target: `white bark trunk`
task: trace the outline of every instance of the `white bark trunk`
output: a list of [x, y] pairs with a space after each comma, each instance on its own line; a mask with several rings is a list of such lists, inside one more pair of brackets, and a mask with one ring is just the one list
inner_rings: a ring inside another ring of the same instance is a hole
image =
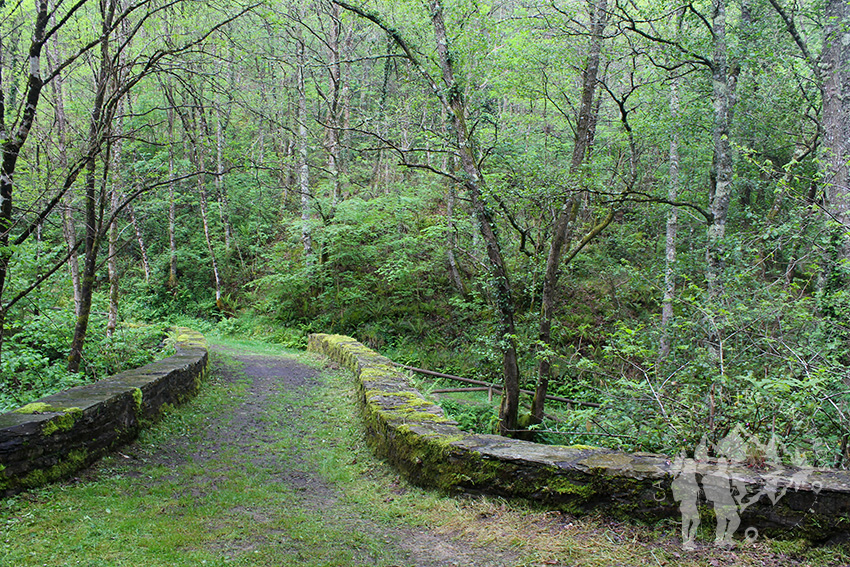
[[167, 113], [169, 147], [168, 145], [169, 175], [168, 191], [169, 199], [169, 221], [168, 225], [169, 229], [169, 270], [168, 287], [174, 292], [178, 283], [177, 256], [176, 233], [176, 207], [174, 174], [175, 176], [174, 127], [174, 108], [168, 108]]
[[301, 209], [302, 231], [301, 238], [304, 250], [305, 265], [311, 265], [313, 252], [312, 248], [311, 219], [311, 205], [309, 189], [308, 144], [306, 93], [304, 72], [306, 67], [305, 48], [303, 41], [299, 39], [296, 46], [297, 68], [298, 114], [298, 175]]
[[139, 247], [142, 260], [143, 269], [146, 283], [150, 284], [151, 271], [149, 258], [140, 225], [136, 216], [134, 207], [132, 205], [128, 205], [128, 210]]
[[726, 40], [726, 0], [714, 0], [714, 12], [713, 27], [715, 38], [715, 50], [713, 64], [713, 93], [714, 115], [713, 141], [714, 149], [714, 165], [713, 180], [710, 192], [709, 210], [712, 216], [712, 221], [708, 226], [707, 271], [707, 280], [709, 296], [715, 299], [720, 293], [721, 279], [725, 253], [723, 246], [732, 187], [732, 152], [730, 140], [730, 108], [733, 84], [730, 80]]
[[[108, 239], [108, 250], [107, 267], [109, 282], [109, 303], [106, 333], [107, 337], [112, 337], [117, 327], [118, 320], [119, 286], [119, 276], [117, 262], [119, 232], [118, 227], [118, 220], [114, 219], [109, 228]], [[123, 121], [121, 117], [123, 103], [119, 100], [118, 115], [114, 131], [115, 138], [112, 149], [112, 163], [110, 195], [110, 218], [113, 218], [119, 206], [122, 192], [121, 181], [121, 164], [123, 146], [122, 139], [122, 131]]]
[[[676, 251], [678, 220], [677, 206], [671, 206], [668, 215], [666, 224], [665, 267], [665, 284], [662, 302], [662, 318], [661, 322], [662, 330], [659, 352], [660, 359], [666, 359], [670, 353], [670, 328], [674, 313], [673, 306], [675, 296], [676, 258]], [[670, 107], [671, 117], [671, 135], [669, 157], [669, 173], [668, 200], [675, 203], [678, 198], [679, 190], [679, 114], [680, 108], [678, 90], [678, 80], [674, 80], [671, 89]]]
[[[67, 121], [64, 104], [64, 88], [63, 77], [60, 72], [52, 82], [52, 86], [54, 98], [54, 111], [56, 123], [56, 141], [59, 160], [58, 164], [61, 170], [66, 170], [68, 165], [67, 150]], [[73, 212], [74, 190], [72, 189], [63, 197], [61, 206], [63, 235], [65, 239], [68, 250], [73, 250], [77, 242]], [[75, 309], [75, 316], [79, 316], [82, 297], [78, 254], [74, 252], [69, 257], [68, 264], [69, 272], [71, 276]], [[57, 39], [52, 46], [59, 59], [61, 52], [61, 46]], [[46, 55], [50, 67], [55, 66], [49, 51]]]
[[223, 180], [224, 174], [223, 152], [224, 140], [224, 134], [220, 112], [217, 108], [214, 112], [216, 123], [216, 168], [215, 185], [218, 197], [218, 202], [219, 216], [224, 229], [225, 249], [229, 251], [231, 247], [232, 237], [232, 229], [229, 219], [227, 190]]
[[[829, 212], [834, 221], [843, 225], [843, 232], [850, 230], [850, 169], [847, 164], [850, 159], [850, 7], [847, 0], [828, 0], [826, 8], [826, 25], [824, 29], [824, 45], [819, 68], [823, 79], [823, 104], [822, 117], [824, 157], [823, 161], [825, 189]], [[845, 238], [837, 255], [839, 260], [850, 259], [850, 242]]]

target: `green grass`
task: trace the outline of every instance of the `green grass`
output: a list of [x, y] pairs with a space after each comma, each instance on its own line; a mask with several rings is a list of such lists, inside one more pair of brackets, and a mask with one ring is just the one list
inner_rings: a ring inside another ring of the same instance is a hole
[[[322, 486], [279, 481], [294, 471], [260, 465], [242, 447], [209, 444], [208, 432], [232, 426], [230, 411], [251, 398], [247, 379], [227, 383], [214, 371], [199, 396], [141, 434], [139, 442], [104, 460], [77, 481], [55, 485], [0, 501], [0, 566], [222, 566], [226, 565], [285, 566], [422, 565], [408, 558], [406, 550], [418, 550], [421, 558], [440, 546], [476, 557], [478, 565], [708, 565], [761, 565], [769, 558], [771, 565], [838, 565], [850, 562], [847, 547], [821, 548], [761, 541], [730, 554], [709, 549], [688, 555], [679, 550], [677, 522], [650, 527], [614, 522], [599, 517], [576, 518], [494, 498], [451, 498], [410, 486], [381, 461], [375, 460], [363, 442], [362, 427], [356, 412], [350, 375], [339, 371], [323, 371], [318, 385], [306, 394], [284, 388], [273, 395], [273, 402], [258, 417], [265, 426], [262, 437], [251, 441], [251, 451], [280, 464], [295, 450], [304, 460], [298, 466], [312, 473]], [[220, 347], [267, 356], [284, 354], [280, 346], [211, 338]], [[288, 353], [314, 368], [323, 364], [315, 355]], [[226, 356], [215, 355], [217, 365], [225, 364], [238, 373], [238, 365]], [[417, 539], [424, 530], [431, 539]]]

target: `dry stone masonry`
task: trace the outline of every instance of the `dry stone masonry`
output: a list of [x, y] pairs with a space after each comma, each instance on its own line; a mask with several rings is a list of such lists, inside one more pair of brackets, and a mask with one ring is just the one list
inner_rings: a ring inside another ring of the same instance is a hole
[[[507, 497], [521, 497], [574, 513], [600, 511], [612, 516], [651, 520], [680, 517], [680, 505], [673, 497], [671, 486], [678, 470], [667, 455], [622, 452], [585, 446], [549, 446], [492, 435], [471, 434], [461, 430], [435, 404], [422, 396], [392, 362], [351, 338], [337, 335], [315, 334], [310, 336], [308, 349], [325, 355], [355, 373], [369, 444], [414, 483], [453, 492], [482, 493]], [[850, 473], [827, 469], [753, 468], [743, 464], [721, 465], [730, 485], [745, 488], [747, 507], [740, 506], [740, 533], [809, 538], [816, 540], [844, 540], [850, 537]], [[721, 466], [715, 459], [695, 462], [695, 478], [712, 477]], [[705, 521], [713, 520], [712, 506], [703, 500], [699, 506]]]
[[36, 487], [68, 475], [88, 465], [106, 453], [133, 439], [144, 424], [154, 420], [168, 407], [181, 403], [196, 393], [207, 370], [207, 347], [202, 335], [185, 328], [177, 328], [176, 355], [160, 361], [106, 378], [95, 383], [77, 387], [46, 397], [0, 416], [0, 496], [7, 496], [24, 489]]

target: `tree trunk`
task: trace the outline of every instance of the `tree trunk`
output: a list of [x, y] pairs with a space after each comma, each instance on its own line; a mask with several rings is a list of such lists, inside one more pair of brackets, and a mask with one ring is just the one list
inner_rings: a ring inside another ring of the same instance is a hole
[[[661, 331], [661, 337], [659, 349], [659, 357], [662, 361], [670, 355], [670, 328], [673, 317], [673, 305], [675, 294], [675, 282], [676, 272], [675, 268], [678, 221], [678, 208], [672, 205], [668, 213], [666, 225], [665, 264], [665, 284], [662, 302]], [[679, 111], [678, 80], [674, 79], [671, 89], [670, 106], [672, 127], [669, 156], [669, 172], [668, 201], [677, 202], [679, 191]]]
[[[589, 42], [588, 57], [583, 75], [583, 86], [570, 169], [570, 183], [577, 186], [581, 167], [590, 148], [591, 142], [595, 134], [595, 118], [594, 97], [598, 76], [603, 32], [608, 20], [606, 0], [599, 0], [592, 7], [591, 37]], [[541, 348], [548, 350], [551, 342], [551, 328], [554, 311], [555, 294], [557, 289], [561, 266], [561, 256], [565, 244], [570, 238], [570, 233], [578, 211], [578, 201], [572, 197], [562, 205], [554, 226], [552, 239], [548, 253], [542, 293], [542, 313], [538, 333], [538, 343]], [[539, 358], [537, 384], [532, 404], [531, 417], [533, 423], [539, 423], [543, 421], [545, 403], [551, 372], [551, 361], [549, 355], [545, 354]]]
[[220, 310], [224, 308], [222, 300], [222, 283], [212, 239], [209, 223], [208, 202], [208, 196], [206, 188], [206, 176], [203, 172], [206, 164], [205, 156], [205, 152], [203, 148], [196, 148], [196, 158], [195, 165], [198, 171], [197, 180], [197, 187], [199, 195], [199, 200], [203, 229], [212, 267], [215, 285], [215, 301], [216, 307]]
[[[107, 134], [106, 129], [111, 117], [105, 115], [104, 110], [107, 89], [111, 76], [110, 42], [106, 39], [100, 43], [100, 67], [97, 80], [95, 98], [91, 114], [90, 121], [84, 197], [85, 209], [85, 248], [83, 270], [81, 281], [81, 301], [80, 310], [76, 322], [68, 362], [68, 370], [73, 373], [78, 372], [89, 321], [96, 268], [96, 262], [100, 244], [100, 224], [103, 219], [104, 196], [105, 186], [101, 187], [101, 199], [97, 196], [96, 167], [99, 150]], [[102, 28], [104, 36], [108, 36], [116, 6], [116, 0], [110, 0], [103, 12]], [[109, 162], [107, 150], [103, 168], [102, 184], [105, 184]]]
[[313, 256], [311, 228], [311, 205], [309, 187], [308, 149], [307, 108], [305, 80], [304, 74], [306, 65], [305, 54], [305, 46], [303, 41], [299, 36], [296, 46], [297, 72], [298, 107], [298, 175], [301, 209], [301, 239], [304, 251], [305, 266], [311, 266]]
[[224, 231], [225, 249], [229, 252], [233, 240], [231, 224], [229, 218], [229, 210], [227, 190], [224, 182], [224, 166], [223, 159], [224, 131], [219, 108], [214, 109], [216, 133], [216, 167], [215, 184], [218, 200], [219, 215]]
[[196, 178], [201, 216], [206, 245], [209, 253], [215, 284], [215, 305], [220, 310], [224, 309], [222, 298], [222, 283], [212, 239], [209, 221], [208, 198], [206, 183], [206, 146], [205, 142], [208, 138], [209, 131], [205, 118], [204, 109], [199, 100], [196, 100], [193, 109], [196, 113], [194, 119], [197, 129], [194, 136], [192, 153], [197, 174]]
[[713, 140], [713, 167], [709, 192], [709, 211], [711, 219], [707, 229], [706, 276], [710, 315], [708, 323], [708, 352], [715, 367], [708, 394], [708, 428], [713, 434], [715, 427], [715, 419], [718, 409], [718, 400], [722, 398], [722, 377], [725, 373], [723, 345], [726, 324], [720, 305], [723, 287], [723, 274], [726, 252], [725, 247], [726, 225], [731, 198], [733, 171], [733, 160], [730, 136], [737, 74], [737, 69], [730, 69], [728, 58], [726, 36], [727, 23], [726, 14], [726, 0], [713, 0], [713, 16], [714, 54], [712, 64], [713, 101], [714, 111]]
[[[142, 261], [142, 266], [146, 284], [150, 284], [151, 275], [151, 271], [149, 258], [141, 227], [136, 215], [134, 208], [131, 204], [127, 204], [127, 210], [133, 227]], [[138, 174], [133, 168], [133, 186], [137, 188], [141, 185]], [[128, 95], [127, 102], [127, 111], [133, 115], [132, 100]], [[120, 164], [116, 161], [115, 171], [117, 175], [121, 171]], [[131, 157], [132, 162], [138, 161], [138, 156], [134, 153]], [[122, 199], [126, 196], [122, 194], [120, 197]]]
[[[25, 105], [13, 134], [8, 134], [6, 119], [7, 110], [5, 96], [6, 83], [0, 74], [0, 142], [2, 149], [2, 163], [0, 163], [0, 302], [6, 286], [12, 254], [10, 244], [10, 232], [13, 226], [13, 203], [14, 177], [18, 158], [31, 130], [35, 118], [43, 84], [41, 73], [41, 54], [45, 39], [45, 33], [50, 17], [50, 13], [47, 0], [36, 0], [35, 5], [34, 28], [28, 54], [30, 69], [24, 93]], [[6, 315], [5, 307], [0, 307], [0, 353], [2, 349], [3, 331]]]
[[340, 7], [333, 3], [330, 8], [332, 24], [327, 43], [329, 59], [329, 96], [326, 102], [328, 107], [327, 130], [328, 169], [333, 183], [332, 207], [336, 206], [342, 195], [342, 153], [340, 137], [340, 127], [343, 120], [343, 108], [342, 91], [344, 78], [342, 72], [340, 40], [342, 33], [342, 26], [340, 18]]
[[443, 100], [450, 114], [459, 153], [460, 162], [465, 178], [465, 183], [480, 232], [485, 244], [499, 325], [496, 339], [502, 351], [504, 387], [499, 416], [499, 432], [503, 435], [513, 435], [517, 432], [520, 380], [517, 356], [516, 333], [514, 322], [514, 303], [511, 287], [498, 238], [495, 231], [495, 222], [483, 200], [485, 184], [475, 158], [475, 146], [466, 122], [466, 109], [461, 88], [455, 78], [453, 60], [449, 52], [448, 41], [440, 0], [430, 0], [431, 15], [442, 77], [448, 91]]
[[109, 306], [106, 333], [109, 338], [113, 336], [118, 324], [119, 276], [117, 263], [119, 228], [118, 230], [118, 219], [114, 218], [119, 206], [122, 192], [121, 173], [120, 169], [123, 145], [121, 138], [122, 132], [121, 105], [119, 100], [118, 118], [115, 131], [115, 140], [112, 153], [112, 169], [110, 195], [110, 218], [113, 218], [108, 235], [108, 250], [107, 267], [109, 282]]
[[[389, 86], [391, 73], [394, 63], [393, 58], [387, 57], [384, 62], [383, 78], [378, 106], [378, 114], [376, 118], [377, 128], [377, 133], [380, 138], [384, 137], [387, 126], [386, 121], [386, 107], [389, 91]], [[385, 149], [382, 148], [377, 151], [371, 179], [371, 187], [376, 193], [386, 180], [383, 174], [385, 167]], [[387, 50], [388, 54], [392, 52], [392, 40], [389, 40], [389, 44]]]
[[[73, 216], [73, 210], [74, 192], [70, 191], [64, 196], [61, 206], [62, 228], [67, 248], [70, 253], [68, 264], [74, 296], [75, 316], [79, 316], [81, 301], [81, 287], [78, 255], [75, 251], [77, 243], [76, 231]], [[56, 127], [56, 140], [58, 156], [58, 165], [62, 170], [66, 170], [68, 165], [67, 148], [67, 118], [65, 113], [63, 76], [60, 72], [52, 81], [52, 88], [54, 96], [54, 112]], [[51, 68], [55, 68], [57, 61], [52, 61], [48, 50], [45, 56]], [[57, 39], [52, 50], [59, 54], [62, 50]]]
[[456, 188], [454, 183], [450, 181], [448, 189], [446, 214], [448, 234], [448, 242], [447, 259], [449, 264], [451, 280], [460, 294], [465, 294], [465, 291], [455, 255], [455, 250], [457, 246], [457, 241], [454, 217], [454, 211], [456, 196]]
[[143, 270], [146, 284], [150, 284], [151, 271], [147, 248], [143, 236], [142, 230], [133, 206], [129, 204], [127, 208], [133, 226], [142, 259]]
[[[823, 145], [824, 153], [822, 165], [828, 212], [835, 223], [842, 225], [839, 229], [842, 235], [833, 259], [827, 269], [834, 273], [842, 261], [850, 260], [850, 241], [844, 235], [850, 226], [850, 169], [847, 164], [850, 159], [850, 7], [847, 0], [828, 0], [826, 6], [826, 25], [824, 29], [824, 41], [820, 64], [820, 69], [823, 80], [823, 104], [821, 121], [823, 132]], [[844, 285], [848, 278], [845, 273], [835, 284]]]
[[714, 116], [713, 139], [714, 152], [712, 181], [709, 196], [709, 210], [712, 220], [708, 227], [707, 268], [707, 278], [709, 298], [716, 301], [721, 292], [721, 277], [723, 269], [725, 252], [723, 243], [732, 189], [732, 149], [730, 139], [731, 113], [735, 82], [734, 77], [729, 71], [726, 40], [726, 0], [714, 0], [714, 10], [713, 27], [715, 42], [715, 49], [712, 70]]
[[169, 107], [166, 112], [167, 116], [168, 140], [168, 162], [169, 180], [168, 185], [169, 207], [168, 219], [169, 247], [169, 269], [168, 286], [170, 290], [175, 291], [178, 283], [177, 256], [176, 234], [176, 214], [175, 183], [174, 179], [175, 171], [175, 157], [174, 146], [175, 142], [174, 133], [174, 111], [173, 107]]

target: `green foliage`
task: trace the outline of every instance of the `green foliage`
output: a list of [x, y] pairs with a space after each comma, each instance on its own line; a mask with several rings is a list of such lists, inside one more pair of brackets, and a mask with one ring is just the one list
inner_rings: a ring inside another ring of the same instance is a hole
[[73, 312], [65, 310], [60, 310], [29, 318], [24, 322], [17, 322], [12, 335], [4, 338], [3, 357], [0, 366], [2, 373], [2, 387], [0, 391], [0, 411], [6, 411], [59, 391], [100, 379], [128, 369], [135, 368], [173, 353], [162, 348], [163, 332], [160, 326], [122, 324], [111, 338], [105, 337], [105, 321], [101, 319], [92, 320], [89, 337], [84, 350], [83, 365], [80, 373], [68, 373], [66, 357], [73, 329]]
[[[734, 192], [722, 247], [724, 270], [718, 296], [708, 297], [706, 281], [706, 219], [696, 209], [704, 208], [712, 180], [713, 77], [692, 59], [710, 61], [716, 48], [703, 5], [670, 19], [659, 3], [630, 4], [610, 13], [612, 30], [626, 14], [660, 43], [629, 33], [605, 34], [601, 61], [607, 78], [597, 91], [594, 143], [578, 171], [572, 167], [577, 107], [587, 55], [588, 13], [581, 4], [529, 9], [515, 3], [483, 4], [463, 0], [443, 7], [474, 154], [484, 177], [482, 201], [491, 214], [511, 283], [522, 386], [532, 388], [540, 359], [552, 362], [550, 393], [604, 404], [600, 410], [552, 407], [565, 422], [544, 424], [538, 436], [555, 441], [674, 451], [711, 429], [715, 437], [741, 422], [760, 435], [781, 430], [791, 444], [818, 436], [835, 452], [847, 442], [847, 387], [850, 302], [848, 267], [840, 261], [847, 229], [823, 218], [822, 156], [799, 152], [815, 146], [820, 90], [784, 24], [766, 4], [730, 11], [726, 40], [737, 87], [732, 130]], [[349, 14], [305, 13], [307, 66], [307, 120], [296, 120], [294, 46], [280, 30], [282, 15], [270, 6], [231, 24], [167, 66], [170, 73], [132, 88], [114, 138], [124, 143], [102, 185], [149, 189], [135, 202], [135, 226], [126, 209], [119, 217], [120, 312], [125, 319], [182, 324], [232, 337], [260, 337], [290, 347], [301, 347], [312, 330], [348, 334], [404, 363], [497, 383], [503, 372], [488, 262], [462, 176], [447, 112], [379, 29]], [[126, 327], [105, 342], [101, 316], [95, 315], [85, 353], [86, 378], [63, 372], [72, 330], [70, 279], [61, 269], [7, 313], [8, 337], [3, 349], [1, 398], [13, 404], [139, 363], [158, 340]], [[42, 207], [86, 141], [69, 135], [64, 157], [55, 142], [24, 146], [16, 176], [14, 237]], [[561, 267], [549, 345], [539, 340], [546, 257], [558, 211], [573, 198], [579, 205], [564, 254], [572, 254], [581, 238], [614, 207], [612, 224]], [[5, 302], [52, 268], [66, 251], [59, 206], [30, 239], [7, 248], [13, 264], [2, 298]], [[668, 205], [651, 201], [667, 197], [669, 146], [675, 127], [679, 142], [679, 200], [694, 206], [679, 208], [674, 321], [664, 332], [659, 324]], [[371, 6], [410, 43], [424, 67], [438, 77], [432, 22], [420, 4], [408, 1]], [[10, 62], [6, 113], [18, 108], [26, 74], [20, 63], [32, 7], [9, 11], [4, 61]], [[86, 132], [91, 91], [83, 66], [62, 67], [68, 132]], [[197, 95], [209, 128], [168, 126], [166, 85], [179, 106]], [[99, 15], [87, 5], [55, 35], [70, 46], [90, 34]], [[178, 2], [166, 13], [170, 34], [150, 38], [190, 36], [197, 6]], [[804, 37], [820, 38], [823, 6], [803, 2], [794, 13]], [[207, 171], [222, 166], [223, 176], [206, 175], [208, 242], [201, 218], [196, 161], [204, 151]], [[306, 130], [309, 218], [302, 219], [298, 148], [302, 125]], [[40, 105], [34, 138], [59, 141], [53, 102]], [[340, 82], [327, 88], [330, 40], [321, 34], [339, 27]], [[170, 282], [169, 212], [174, 205], [177, 282]], [[95, 313], [106, 312], [107, 275], [97, 269]], [[678, 69], [679, 116], [671, 115], [669, 68]], [[473, 427], [487, 427], [484, 409], [456, 408]], [[146, 245], [152, 274], [144, 281], [136, 229]], [[342, 154], [330, 156], [332, 123], [352, 126], [338, 131]], [[658, 344], [666, 331], [674, 348], [669, 358], [659, 361]], [[398, 167], [390, 148], [409, 149], [401, 160], [423, 168]], [[212, 258], [220, 268], [222, 301], [217, 305]], [[201, 21], [217, 22], [219, 6], [203, 6]], [[301, 238], [304, 227], [312, 234], [312, 254], [307, 257]], [[79, 206], [74, 187], [67, 197], [74, 217]], [[128, 51], [145, 57], [146, 45], [133, 43]], [[619, 120], [627, 109], [632, 139]], [[690, 408], [708, 408], [713, 395], [714, 417]], [[460, 282], [449, 272], [450, 251]], [[424, 169], [443, 170], [451, 176], [433, 176]], [[220, 160], [216, 124], [222, 126]], [[226, 221], [233, 237], [225, 243]]]
[[[824, 443], [818, 458], [821, 464], [841, 463], [841, 443], [850, 431], [843, 416], [850, 391], [840, 378], [846, 371], [842, 363], [843, 341], [836, 341], [835, 327], [826, 319], [814, 316], [814, 301], [811, 297], [789, 295], [781, 289], [757, 288], [750, 282], [728, 282], [721, 305], [709, 304], [698, 290], [692, 288], [686, 313], [679, 313], [672, 333], [675, 345], [669, 360], [659, 361], [657, 351], [659, 328], [622, 321], [609, 336], [600, 370], [614, 375], [614, 379], [598, 382], [606, 407], [597, 415], [594, 430], [634, 435], [634, 439], [623, 446], [671, 452], [695, 447], [704, 433], [714, 442], [739, 425], [765, 440], [776, 432], [786, 445], [811, 451], [813, 444]], [[718, 358], [709, 347], [706, 325], [712, 325], [711, 321], [722, 321], [719, 331], [722, 347]]]
[[462, 430], [474, 433], [491, 434], [497, 431], [498, 419], [498, 412], [493, 405], [464, 402], [445, 398], [441, 398], [438, 403], [443, 409], [447, 416], [456, 421]]

